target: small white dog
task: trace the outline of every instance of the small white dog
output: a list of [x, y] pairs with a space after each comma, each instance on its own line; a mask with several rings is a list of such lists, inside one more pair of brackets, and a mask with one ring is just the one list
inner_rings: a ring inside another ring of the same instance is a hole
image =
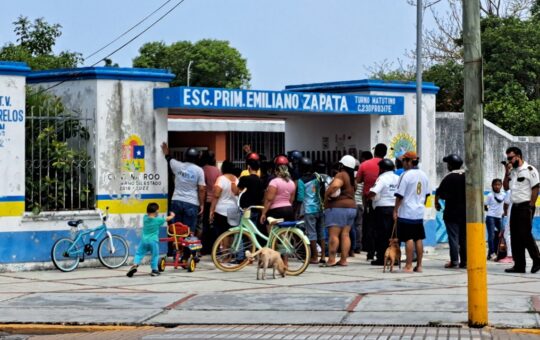
[[284, 263], [279, 252], [276, 251], [267, 247], [264, 247], [252, 254], [249, 250], [245, 252], [246, 257], [251, 261], [258, 256], [257, 275], [257, 280], [259, 280], [259, 272], [261, 268], [263, 269], [262, 280], [266, 280], [266, 271], [268, 267], [273, 267], [273, 278], [276, 279], [276, 270], [280, 273], [282, 277], [286, 276], [287, 267]]

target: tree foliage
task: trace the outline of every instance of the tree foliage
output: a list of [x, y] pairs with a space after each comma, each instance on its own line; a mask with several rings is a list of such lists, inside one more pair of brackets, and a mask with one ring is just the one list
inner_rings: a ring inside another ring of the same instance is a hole
[[154, 68], [167, 68], [177, 76], [170, 85], [175, 86], [185, 86], [187, 82], [187, 74], [190, 61], [192, 62], [190, 69], [190, 86], [214, 87], [223, 88], [249, 88], [250, 74], [247, 68], [247, 61], [242, 56], [239, 51], [229, 45], [228, 41], [205, 39], [194, 43], [187, 41], [180, 41], [167, 45], [163, 42], [152, 42], [144, 44], [139, 50], [139, 54], [133, 61], [133, 67]]
[[[540, 135], [540, 0], [500, 1], [491, 1], [485, 0], [483, 10], [485, 15], [481, 20], [481, 33], [483, 61], [484, 91], [484, 117], [514, 135]], [[433, 44], [429, 45], [436, 54], [426, 54], [428, 67], [423, 74], [424, 80], [433, 82], [441, 88], [437, 96], [437, 111], [463, 111], [463, 71], [461, 30], [459, 36], [445, 35], [455, 44], [456, 50], [452, 49], [447, 50], [439, 49]], [[403, 73], [399, 68], [395, 70], [387, 70], [383, 72], [372, 72], [372, 76], [382, 79], [394, 78], [400, 80], [410, 80], [410, 73]], [[529, 14], [523, 13], [523, 8], [530, 10]]]
[[75, 67], [83, 61], [80, 53], [67, 51], [63, 51], [57, 54], [52, 53], [57, 38], [61, 36], [61, 25], [57, 24], [49, 24], [42, 18], [35, 19], [32, 23], [27, 17], [21, 16], [13, 23], [15, 27], [14, 31], [17, 37], [17, 43], [8, 43], [0, 49], [0, 60], [25, 62], [34, 70], [38, 70], [58, 68], [70, 68]]

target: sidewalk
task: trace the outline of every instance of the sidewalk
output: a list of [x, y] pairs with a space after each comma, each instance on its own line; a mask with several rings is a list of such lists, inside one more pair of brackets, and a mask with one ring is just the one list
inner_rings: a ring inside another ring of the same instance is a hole
[[[100, 268], [80, 268], [70, 273], [47, 271], [0, 273], [0, 323], [36, 323], [89, 325], [137, 325], [170, 326], [203, 324], [288, 325], [353, 325], [372, 326], [377, 325], [401, 327], [442, 326], [460, 328], [467, 325], [467, 276], [465, 270], [450, 270], [442, 268], [447, 256], [447, 249], [438, 249], [437, 253], [425, 255], [424, 273], [382, 273], [382, 268], [369, 265], [364, 254], [351, 258], [349, 267], [322, 268], [312, 265], [300, 276], [256, 281], [255, 275], [256, 267], [252, 265], [238, 272], [226, 273], [215, 269], [209, 256], [204, 256], [193, 274], [181, 269], [174, 270], [168, 267], [160, 277], [150, 277], [148, 266], [141, 266], [139, 272], [131, 279], [125, 276], [129, 266], [116, 270]], [[489, 301], [489, 325], [498, 328], [540, 328], [540, 274], [506, 274], [503, 269], [511, 266], [489, 262], [488, 267]]]

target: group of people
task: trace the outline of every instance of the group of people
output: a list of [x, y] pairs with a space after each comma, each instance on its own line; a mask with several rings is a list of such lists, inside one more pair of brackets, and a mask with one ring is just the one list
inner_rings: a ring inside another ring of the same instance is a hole
[[[484, 209], [486, 213], [486, 219], [488, 251], [487, 260], [493, 260], [505, 263], [513, 262], [514, 266], [504, 270], [510, 273], [526, 273], [526, 267], [525, 248], [532, 259], [531, 274], [540, 271], [540, 252], [532, 234], [532, 226], [540, 184], [538, 170], [523, 159], [522, 151], [516, 147], [509, 147], [506, 151], [507, 159], [503, 161], [505, 175], [503, 180], [496, 178], [492, 180], [492, 190], [487, 196], [484, 203]], [[465, 171], [462, 167], [463, 161], [457, 154], [450, 154], [442, 159], [447, 163], [449, 172], [442, 180], [436, 192], [435, 204], [438, 211], [442, 208], [439, 199], [445, 200], [445, 205], [443, 218], [447, 230], [450, 254], [450, 261], [445, 264], [445, 268], [466, 268], [467, 264]], [[501, 244], [505, 245], [504, 254], [502, 254]], [[503, 187], [506, 193], [500, 192]]]
[[[261, 232], [268, 235], [267, 217], [282, 218], [287, 221], [303, 219], [311, 250], [310, 263], [327, 267], [348, 265], [347, 258], [363, 250], [373, 265], [383, 265], [384, 254], [390, 238], [396, 238], [405, 244], [406, 256], [405, 272], [422, 272], [423, 241], [425, 237], [424, 220], [426, 203], [431, 191], [427, 175], [418, 167], [420, 160], [415, 151], [408, 151], [394, 161], [386, 157], [387, 145], [377, 144], [372, 155], [370, 151], [362, 152], [359, 161], [350, 155], [345, 155], [329, 171], [324, 163], [304, 157], [299, 151], [277, 156], [269, 162], [246, 146], [246, 168], [243, 172], [226, 159], [219, 170], [212, 152], [205, 152], [200, 158], [197, 149], [188, 149], [184, 154], [184, 162], [173, 159], [169, 154], [169, 147], [164, 142], [162, 149], [175, 179], [175, 188], [172, 198], [171, 210], [175, 222], [179, 221], [189, 226], [192, 232], [202, 238], [202, 254], [209, 253], [216, 238], [231, 227], [228, 217], [240, 207], [263, 205], [262, 211], [252, 211], [251, 218]], [[488, 260], [496, 252], [497, 235], [503, 231], [504, 198], [511, 205], [509, 221], [514, 264], [507, 272], [525, 272], [525, 247], [533, 260], [532, 273], [540, 270], [540, 255], [532, 234], [532, 218], [539, 186], [537, 170], [522, 159], [521, 149], [513, 147], [508, 149], [504, 180], [493, 180], [493, 191], [486, 199], [488, 235]], [[462, 168], [463, 160], [455, 153], [442, 158], [448, 166], [449, 173], [444, 177], [436, 191], [435, 208], [441, 210], [440, 199], [445, 201], [443, 216], [447, 231], [451, 258], [444, 268], [467, 268], [466, 242], [465, 193], [465, 172]], [[198, 220], [202, 220], [202, 228], [197, 228]], [[501, 186], [507, 191], [506, 195], [500, 192]], [[243, 193], [238, 203], [238, 195]]]

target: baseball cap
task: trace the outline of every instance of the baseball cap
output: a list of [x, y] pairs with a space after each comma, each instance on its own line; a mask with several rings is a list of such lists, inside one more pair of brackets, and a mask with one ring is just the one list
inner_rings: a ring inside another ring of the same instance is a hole
[[402, 155], [402, 159], [406, 159], [417, 160], [418, 158], [417, 153], [413, 151], [409, 151]]

